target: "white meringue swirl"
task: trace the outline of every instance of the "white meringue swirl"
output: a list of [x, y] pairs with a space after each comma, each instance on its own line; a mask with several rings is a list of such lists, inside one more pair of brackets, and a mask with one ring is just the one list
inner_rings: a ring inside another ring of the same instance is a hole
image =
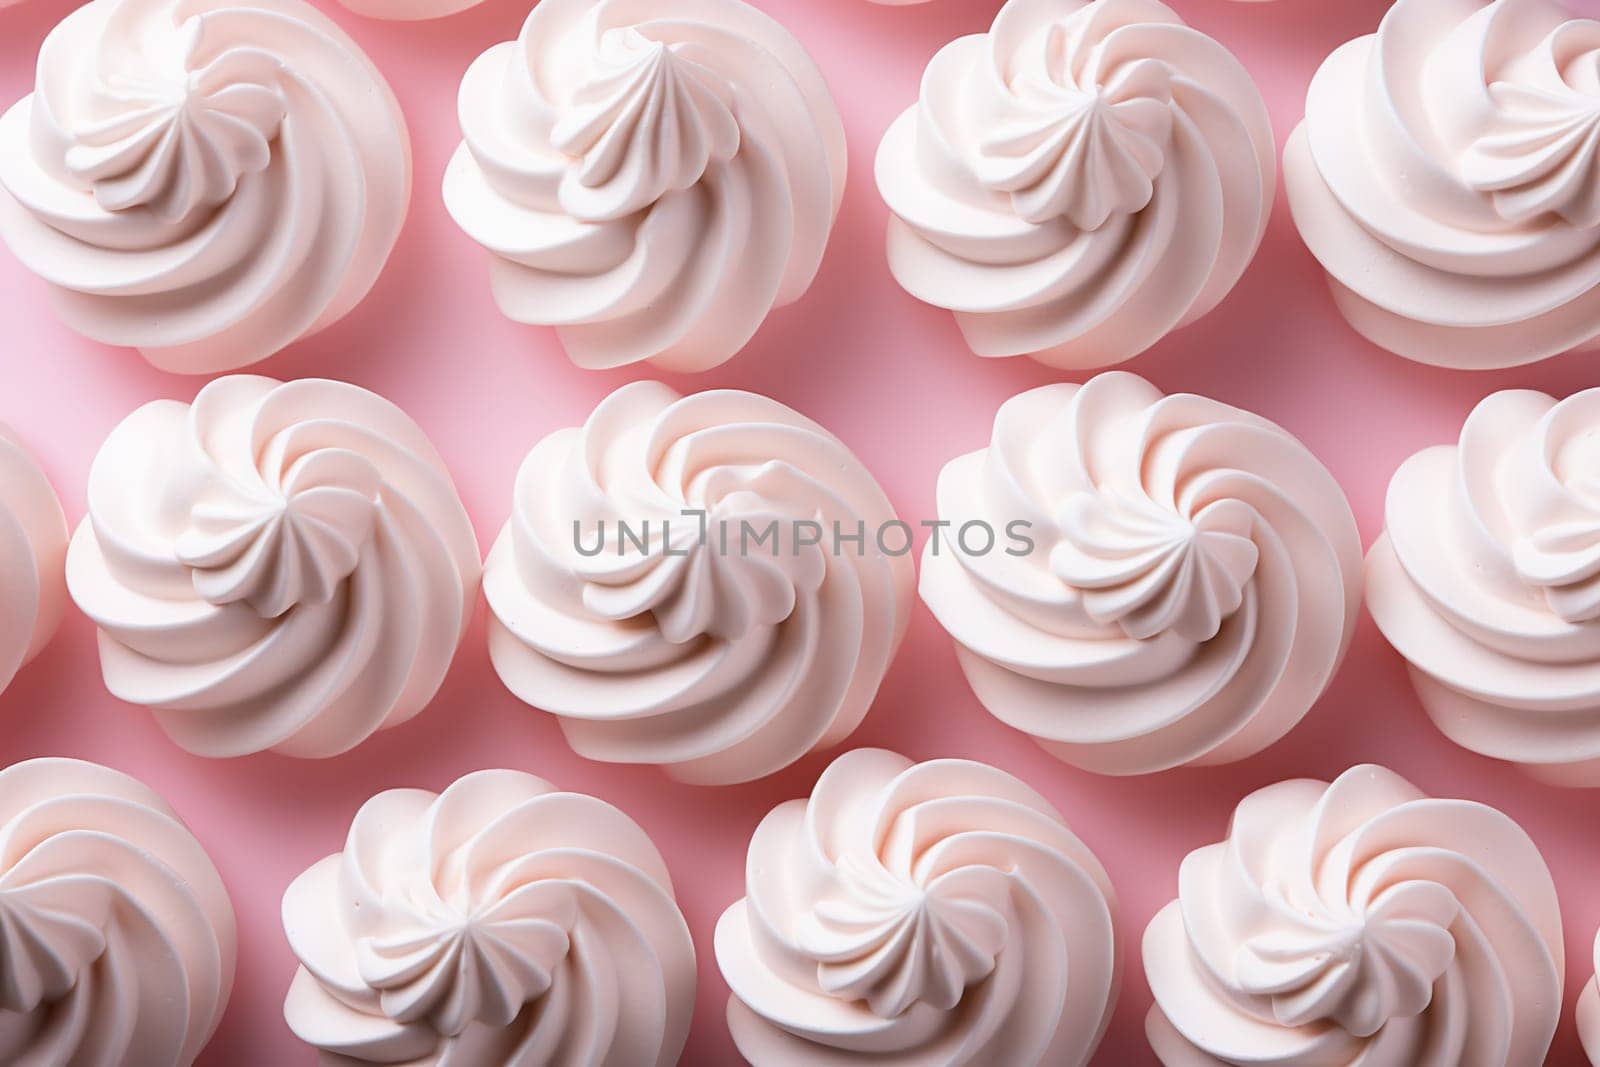
[[226, 890], [205, 850], [162, 798], [134, 779], [103, 766], [69, 759], [35, 759], [0, 770], [0, 1063], [73, 1067], [162, 1067], [192, 1064], [215, 1031], [231, 993], [236, 961], [235, 918]]
[[1291, 208], [1305, 242], [1326, 269], [1339, 307], [1352, 326], [1373, 342], [1410, 359], [1455, 368], [1479, 369], [1522, 365], [1577, 346], [1590, 347], [1600, 333], [1600, 220], [1600, 21], [1578, 18], [1558, 0], [1396, 0], [1376, 34], [1350, 42], [1329, 56], [1311, 84], [1304, 122], [1286, 146], [1285, 173]]
[[63, 570], [68, 534], [66, 519], [52, 486], [13, 432], [0, 422], [0, 692], [4, 691], [20, 669], [39, 653], [54, 634], [62, 618], [67, 598]]
[[[832, 433], [778, 402], [752, 393], [724, 389], [683, 397], [659, 382], [624, 385], [600, 404], [583, 427], [555, 432], [533, 448], [518, 474], [513, 515], [486, 560], [484, 587], [491, 610], [490, 657], [505, 684], [524, 701], [557, 715], [570, 744], [587, 759], [657, 764], [686, 781], [719, 785], [761, 777], [847, 737], [865, 716], [908, 625], [914, 579], [910, 557], [881, 550], [874, 532], [897, 519], [890, 502], [859, 460]], [[814, 522], [824, 534], [814, 545], [795, 526]], [[834, 529], [863, 541], [834, 546]]]
[[1600, 477], [1600, 388], [1559, 400], [1532, 390], [1507, 390], [1485, 397], [1464, 423], [1458, 445], [1424, 449], [1401, 465], [1388, 489], [1385, 532], [1367, 556], [1368, 607], [1386, 638], [1409, 662], [1414, 686], [1435, 724], [1455, 742], [1484, 755], [1516, 762], [1549, 782], [1600, 787]]
[[1043, 797], [1011, 775], [982, 763], [946, 759], [917, 764], [888, 750], [864, 749], [845, 753], [823, 773], [809, 799], [782, 803], [763, 820], [751, 841], [746, 870], [746, 897], [728, 908], [717, 924], [714, 951], [731, 991], [727, 1018], [740, 1053], [756, 1067], [836, 1067], [874, 1063], [924, 1067], [1086, 1065], [1107, 1028], [1121, 978], [1114, 931], [1115, 896], [1102, 866]]
[[1263, 237], [1275, 188], [1275, 149], [1265, 104], [1247, 72], [1220, 44], [1187, 26], [1158, 0], [1007, 0], [989, 33], [959, 38], [935, 55], [923, 78], [920, 100], [887, 131], [877, 155], [877, 184], [892, 213], [888, 245], [891, 269], [902, 286], [924, 302], [953, 310], [969, 345], [980, 356], [1028, 355], [1051, 366], [1078, 369], [1124, 362], [1214, 308], [1237, 282]]
[[1550, 1044], [1560, 1015], [1564, 967], [1560, 915], [1552, 876], [1532, 840], [1509, 817], [1480, 803], [1429, 798], [1390, 770], [1371, 765], [1352, 768], [1331, 784], [1303, 779], [1273, 784], [1246, 797], [1235, 812], [1226, 841], [1191, 852], [1180, 868], [1178, 898], [1154, 917], [1143, 938], [1144, 965], [1156, 1001], [1146, 1023], [1151, 1044], [1166, 1067], [1337, 1067], [1539, 1067]]
[[365, 803], [352, 823], [345, 851], [318, 862], [293, 882], [283, 898], [283, 927], [301, 965], [284, 1003], [286, 1019], [297, 1036], [320, 1049], [328, 1064], [404, 1063], [414, 1067], [545, 1064], [554, 1067], [671, 1067], [687, 1040], [696, 987], [695, 951], [662, 858], [641, 828], [618, 809], [590, 796], [562, 791], [526, 773], [499, 769], [469, 774], [439, 794], [417, 789], [390, 789]]
[[[1243, 759], [1273, 743], [1300, 721], [1328, 684], [1352, 637], [1360, 600], [1361, 548], [1355, 521], [1339, 485], [1310, 452], [1285, 430], [1251, 413], [1191, 394], [1164, 396], [1145, 380], [1125, 372], [1108, 372], [1081, 386], [1060, 383], [1022, 393], [1000, 407], [990, 448], [951, 460], [940, 475], [937, 498], [942, 529], [924, 551], [920, 593], [957, 645], [960, 661], [981, 702], [999, 719], [1030, 734], [1061, 759], [1101, 774], [1130, 774]], [[976, 522], [1001, 531], [1025, 522], [1032, 549], [971, 553], [962, 547], [962, 529]]]
[[399, 234], [409, 201], [411, 163], [406, 128], [398, 104], [376, 67], [333, 22], [302, 0], [93, 0], [66, 17], [45, 40], [39, 59], [37, 89], [0, 117], [0, 237], [29, 269], [50, 283], [57, 310], [69, 326], [101, 342], [135, 347], [163, 370], [212, 374], [256, 362], [345, 316], [370, 290]]
[[516, 40], [495, 46], [473, 63], [460, 86], [460, 119], [465, 140], [451, 162], [444, 181], [445, 204], [464, 231], [489, 251], [492, 291], [503, 313], [519, 322], [555, 326], [572, 361], [588, 369], [646, 361], [673, 371], [701, 371], [730, 359], [749, 341], [772, 308], [798, 300], [814, 278], [842, 198], [846, 165], [843, 124], [817, 66], [785, 28], [741, 0], [540, 0]]
[[442, 461], [419, 427], [390, 402], [352, 384], [323, 380], [289, 382], [241, 374], [216, 379], [191, 404], [157, 400], [135, 411], [113, 431], [90, 469], [88, 517], [71, 540], [66, 574], [72, 598], [99, 625], [102, 668], [108, 688], [119, 698], [149, 707], [178, 745], [203, 756], [234, 756], [270, 749], [292, 756], [330, 757], [418, 714], [437, 692], [469, 621], [480, 572], [475, 535]]

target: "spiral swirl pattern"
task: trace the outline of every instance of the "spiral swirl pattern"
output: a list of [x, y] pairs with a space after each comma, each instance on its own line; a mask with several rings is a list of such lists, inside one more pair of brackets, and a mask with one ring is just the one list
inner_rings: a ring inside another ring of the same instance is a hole
[[1539, 1067], [1559, 1020], [1564, 966], [1559, 908], [1550, 872], [1532, 841], [1511, 819], [1493, 808], [1467, 801], [1432, 799], [1384, 767], [1358, 766], [1329, 783], [1291, 780], [1256, 791], [1239, 804], [1226, 841], [1191, 852], [1180, 867], [1178, 899], [1155, 916], [1144, 936], [1144, 965], [1156, 1002], [1146, 1022], [1151, 1044], [1166, 1067], [1248, 1064], [1254, 1067]]
[[555, 714], [574, 749], [591, 760], [658, 764], [685, 781], [719, 784], [750, 780], [780, 769], [812, 750], [841, 742], [862, 721], [907, 628], [914, 580], [910, 555], [881, 549], [875, 533], [896, 518], [881, 488], [845, 445], [813, 421], [766, 397], [730, 389], [682, 396], [658, 382], [640, 382], [621, 387], [598, 406], [583, 428], [555, 432], [535, 446], [518, 473], [513, 514], [486, 561], [485, 590], [492, 613], [489, 653], [503, 681], [524, 701]]
[[[1166, 396], [1135, 375], [1111, 371], [1082, 386], [1057, 384], [1022, 393], [1000, 407], [990, 448], [955, 459], [944, 468], [938, 483], [938, 516], [947, 524], [924, 550], [920, 595], [958, 644], [959, 659], [980, 700], [999, 719], [1028, 733], [1061, 759], [1101, 774], [1139, 774], [1186, 764], [1214, 764], [1245, 758], [1275, 741], [1299, 722], [1326, 687], [1352, 636], [1360, 600], [1361, 548], [1354, 519], [1339, 485], [1306, 448], [1282, 428], [1245, 411], [1190, 394]], [[963, 532], [970, 524], [1021, 530], [1026, 523], [1027, 546], [981, 554], [967, 549]]]
[[0, 422], [0, 692], [4, 691], [19, 670], [40, 652], [54, 634], [63, 614], [66, 598], [63, 569], [68, 533], [66, 521], [57, 497], [42, 471], [9, 428]]
[[1155, 0], [1007, 0], [989, 33], [959, 38], [937, 54], [924, 75], [919, 99], [885, 134], [877, 156], [877, 183], [892, 212], [888, 245], [891, 269], [902, 286], [926, 303], [953, 310], [970, 347], [981, 356], [1029, 355], [1054, 367], [1089, 368], [1124, 362], [1214, 308], [1238, 281], [1264, 235], [1275, 186], [1275, 149], [1265, 104], [1246, 71], [1231, 54]]
[[242, 375], [216, 379], [191, 404], [158, 400], [138, 409], [112, 432], [90, 470], [88, 517], [73, 537], [66, 565], [72, 599], [99, 625], [102, 672], [113, 695], [150, 708], [176, 743], [202, 756], [234, 756], [270, 749], [293, 756], [326, 757], [348, 750], [376, 731], [413, 718], [437, 692], [467, 626], [481, 571], [474, 533], [442, 461], [416, 423], [389, 402], [359, 387], [326, 379], [289, 382]]
[[92, 0], [60, 22], [41, 47], [36, 90], [0, 117], [0, 236], [27, 267], [50, 283], [56, 307], [69, 326], [99, 341], [136, 347], [163, 370], [207, 374], [251, 364], [346, 315], [370, 290], [397, 238], [409, 201], [411, 157], [403, 117], [389, 87], [356, 43], [303, 0]]
[[235, 919], [226, 890], [204, 849], [161, 797], [134, 779], [100, 765], [65, 759], [37, 759], [0, 770], [0, 1019], [0, 1062], [75, 1067], [156, 1067], [192, 1064], [217, 1027], [231, 992], [236, 960]]
[[773, 308], [798, 300], [814, 278], [842, 198], [846, 163], [843, 125], [821, 74], [798, 42], [779, 24], [740, 0], [540, 0], [516, 41], [495, 46], [473, 63], [460, 88], [460, 117], [465, 141], [452, 160], [443, 184], [446, 205], [464, 231], [489, 251], [492, 291], [503, 313], [520, 322], [555, 326], [573, 362], [590, 369], [649, 361], [669, 371], [698, 371], [724, 362], [744, 347]]
[[345, 851], [313, 866], [292, 883], [283, 900], [284, 929], [301, 964], [284, 1005], [289, 1027], [334, 1064], [403, 1063], [414, 1066], [545, 1064], [555, 1067], [672, 1067], [686, 1043], [697, 981], [693, 943], [677, 905], [665, 864], [645, 833], [623, 813], [594, 797], [564, 792], [529, 774], [502, 770], [470, 773], [440, 794], [414, 789], [389, 790], [366, 802], [352, 823]]
[[874, 1063], [928, 1066], [1086, 1064], [1106, 1029], [1119, 983], [1113, 893], [1102, 866], [1043, 797], [1002, 770], [960, 759], [915, 763], [885, 750], [861, 749], [840, 756], [820, 778], [810, 798], [782, 803], [761, 822], [749, 847], [746, 896], [723, 913], [715, 933], [716, 959], [733, 992], [727, 1016], [738, 1049], [755, 1067], [835, 1067]]
[[1305, 242], [1328, 272], [1336, 300], [1349, 322], [1372, 342], [1413, 360], [1456, 368], [1495, 368], [1528, 363], [1577, 346], [1590, 347], [1600, 332], [1600, 21], [1573, 17], [1572, 7], [1555, 0], [1397, 0], [1374, 35], [1354, 40], [1331, 54], [1311, 83], [1305, 120], [1286, 146], [1285, 173], [1291, 208]]
[[1561, 400], [1527, 389], [1493, 393], [1476, 407], [1463, 426], [1458, 445], [1429, 448], [1408, 459], [1390, 481], [1385, 532], [1368, 554], [1368, 607], [1383, 633], [1410, 664], [1412, 681], [1435, 724], [1455, 742], [1487, 756], [1513, 761], [1558, 784], [1600, 786], [1600, 489], [1592, 473], [1600, 459], [1600, 388]]

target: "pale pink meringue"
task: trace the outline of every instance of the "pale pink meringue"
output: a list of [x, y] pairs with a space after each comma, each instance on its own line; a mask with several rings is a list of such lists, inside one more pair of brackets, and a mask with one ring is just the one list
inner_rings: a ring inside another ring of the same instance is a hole
[[1115, 897], [1105, 870], [1045, 799], [1013, 776], [982, 763], [948, 759], [917, 764], [888, 750], [864, 749], [845, 753], [822, 774], [809, 798], [779, 805], [763, 820], [752, 838], [746, 869], [746, 896], [724, 912], [715, 929], [716, 960], [731, 989], [727, 1018], [739, 1051], [754, 1067], [843, 1067], [878, 1063], [900, 1067], [1080, 1065], [1088, 1063], [1109, 1022], [1121, 977], [1115, 937]]
[[395, 788], [364, 803], [351, 825], [345, 851], [318, 862], [293, 882], [282, 900], [285, 933], [301, 964], [285, 1001], [286, 1022], [330, 1064], [406, 1064], [410, 1067], [480, 1067], [542, 1064], [557, 1067], [672, 1067], [688, 1037], [696, 987], [695, 949], [662, 858], [642, 829], [618, 809], [587, 795], [564, 792], [525, 772], [498, 770], [469, 774], [441, 793]]
[[107, 686], [116, 697], [149, 707], [175, 742], [197, 755], [236, 756], [268, 749], [301, 757], [330, 757], [418, 714], [437, 692], [470, 619], [481, 569], [474, 532], [444, 464], [420, 428], [402, 410], [375, 394], [348, 383], [236, 375], [213, 380], [190, 404], [160, 399], [135, 410], [109, 436], [89, 472], [89, 514], [72, 539], [66, 567], [70, 595], [100, 629], [101, 663]]
[[0, 770], [0, 1019], [0, 1062], [25, 1067], [149, 1067], [192, 1064], [213, 1035], [230, 997], [236, 962], [236, 920], [225, 887], [205, 850], [162, 798], [138, 781], [106, 767], [70, 759], [35, 759]]
[[[1351, 641], [1360, 602], [1361, 548], [1355, 521], [1340, 486], [1307, 448], [1282, 428], [1243, 410], [1187, 393], [1167, 396], [1134, 374], [1109, 371], [1086, 383], [1049, 385], [1020, 394], [1000, 407], [990, 447], [950, 461], [939, 477], [937, 500], [943, 527], [924, 552], [919, 592], [956, 643], [960, 662], [980, 701], [999, 719], [1028, 733], [1061, 759], [1098, 773], [1131, 774], [1242, 759], [1272, 744], [1298, 723], [1324, 691]], [[995, 531], [1024, 530], [1031, 545], [979, 553], [963, 545], [963, 528], [980, 523]]]
[[[827, 430], [777, 401], [745, 391], [721, 390], [682, 396], [658, 382], [637, 382], [618, 389], [599, 405], [583, 427], [558, 431], [537, 444], [519, 470], [511, 518], [486, 560], [484, 586], [491, 611], [490, 655], [501, 680], [522, 700], [556, 715], [571, 745], [588, 759], [657, 765], [686, 781], [719, 785], [758, 778], [844, 739], [863, 719], [908, 626], [914, 577], [911, 558], [882, 551], [875, 532], [896, 520], [891, 503], [858, 458]], [[797, 524], [814, 522], [823, 533], [819, 544], [804, 545]], [[846, 538], [864, 530], [862, 545], [833, 543], [836, 527]]]
[[1391, 771], [1370, 765], [1352, 768], [1332, 783], [1295, 779], [1260, 789], [1239, 803], [1225, 842], [1195, 850], [1181, 864], [1178, 899], [1157, 914], [1143, 937], [1144, 966], [1156, 1002], [1146, 1022], [1151, 1045], [1166, 1067], [1539, 1067], [1561, 1016], [1564, 964], [1560, 916], [1553, 878], [1532, 840], [1509, 817], [1480, 803], [1430, 798]]
[[1479, 369], [1525, 364], [1577, 346], [1591, 347], [1600, 331], [1600, 66], [1600, 22], [1581, 18], [1557, 0], [1396, 0], [1376, 34], [1350, 42], [1330, 55], [1310, 85], [1305, 120], [1286, 146], [1285, 177], [1292, 210], [1305, 242], [1327, 271], [1338, 306], [1353, 326], [1376, 344], [1414, 360], [1449, 367]]
[[888, 247], [891, 270], [902, 286], [924, 302], [953, 310], [968, 343], [979, 356], [1027, 355], [1053, 366], [1078, 369], [1124, 362], [1214, 308], [1238, 281], [1264, 235], [1275, 188], [1275, 149], [1266, 106], [1244, 67], [1217, 42], [1194, 30], [1158, 0], [1007, 0], [989, 33], [959, 38], [937, 53], [924, 74], [919, 101], [889, 128], [877, 155], [877, 184], [891, 211]]
[[1367, 602], [1386, 639], [1407, 659], [1418, 695], [1437, 726], [1455, 742], [1487, 756], [1516, 762], [1548, 782], [1600, 787], [1600, 484], [1593, 473], [1600, 462], [1600, 388], [1559, 400], [1532, 390], [1507, 390], [1485, 397], [1464, 423], [1458, 445], [1427, 448], [1402, 464], [1388, 488], [1385, 531], [1367, 557]]
[[397, 239], [409, 202], [411, 158], [403, 115], [377, 68], [330, 19], [300, 0], [93, 0], [67, 16], [46, 39], [39, 56], [37, 90], [0, 117], [0, 236], [27, 268], [49, 281], [57, 311], [69, 326], [101, 342], [138, 347], [155, 366], [182, 373], [212, 373], [253, 363], [345, 316], [370, 290]]
[[63, 570], [68, 534], [66, 519], [52, 486], [13, 432], [0, 422], [0, 592], [0, 692], [4, 691], [20, 669], [35, 657], [55, 633], [63, 615], [67, 598]]
[[[1580, 996], [1576, 1011], [1576, 1020], [1582, 1045], [1592, 1064], [1600, 1065], [1600, 977], [1590, 979]], [[1600, 973], [1600, 937], [1596, 937], [1595, 962], [1596, 970]]]
[[356, 13], [369, 18], [399, 21], [416, 21], [437, 19], [464, 11], [479, 4], [483, 0], [338, 0], [343, 6]]
[[[1600, 1064], [1600, 977], [1592, 977], [1578, 998], [1578, 1037], [1589, 1057], [1590, 1064]], [[1595, 941], [1595, 971], [1600, 974], [1600, 936]]]
[[465, 232], [489, 250], [492, 292], [503, 313], [520, 322], [555, 326], [572, 361], [585, 368], [613, 367], [647, 360], [666, 370], [697, 372], [724, 362], [744, 347], [774, 307], [794, 302], [806, 291], [818, 269], [843, 193], [847, 157], [842, 122], [817, 65], [786, 29], [742, 0], [540, 0], [516, 40], [495, 46], [473, 63], [461, 85], [459, 115], [465, 139], [444, 176], [445, 205]]

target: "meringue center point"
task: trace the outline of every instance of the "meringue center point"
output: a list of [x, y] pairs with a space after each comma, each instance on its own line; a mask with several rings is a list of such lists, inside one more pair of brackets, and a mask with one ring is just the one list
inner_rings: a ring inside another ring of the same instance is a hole
[[1259, 561], [1259, 550], [1251, 538], [1254, 510], [1234, 500], [1210, 505], [1192, 518], [1145, 498], [1105, 490], [1077, 493], [1068, 500], [1058, 519], [1061, 537], [1049, 556], [1054, 575], [1080, 593], [1085, 611], [1097, 624], [1118, 626], [1128, 637], [1143, 640], [1171, 631], [1188, 640], [1202, 643], [1216, 636], [1224, 622], [1240, 608]]

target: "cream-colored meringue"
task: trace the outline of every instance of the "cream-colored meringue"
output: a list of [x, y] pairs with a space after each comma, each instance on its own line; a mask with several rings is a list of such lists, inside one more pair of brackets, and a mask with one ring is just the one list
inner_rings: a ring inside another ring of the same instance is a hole
[[1427, 448], [1404, 462], [1391, 481], [1386, 502], [1386, 529], [1367, 559], [1367, 601], [1372, 615], [1391, 644], [1408, 660], [1417, 693], [1437, 726], [1456, 743], [1487, 756], [1512, 761], [1557, 784], [1600, 786], [1600, 490], [1593, 473], [1600, 462], [1600, 389], [1590, 389], [1561, 401], [1532, 390], [1507, 390], [1487, 396], [1466, 419], [1458, 445]]
[[192, 1064], [217, 1027], [231, 993], [236, 961], [236, 921], [225, 887], [202, 846], [162, 798], [138, 781], [104, 766], [68, 759], [35, 759], [0, 770], [0, 1018], [0, 1063], [45, 1067], [165, 1067]]
[[809, 799], [786, 802], [767, 815], [750, 841], [745, 897], [726, 910], [716, 928], [714, 952], [732, 992], [727, 1018], [740, 1053], [756, 1067], [836, 1067], [875, 1063], [905, 1067], [1086, 1065], [1107, 1027], [1121, 977], [1114, 932], [1115, 897], [1104, 869], [1045, 799], [1013, 776], [982, 763], [949, 759], [916, 764], [887, 750], [865, 749], [845, 753], [822, 774]]
[[65, 516], [50, 483], [14, 433], [0, 422], [0, 591], [0, 692], [4, 691], [20, 668], [36, 656], [55, 633], [64, 612], [66, 593], [63, 570], [68, 534]]
[[270, 749], [289, 755], [322, 758], [348, 750], [376, 731], [411, 719], [434, 697], [463, 636], [477, 592], [480, 567], [474, 532], [442, 461], [420, 428], [396, 406], [357, 385], [325, 380], [280, 381], [238, 374], [217, 379], [202, 389], [191, 405], [163, 399], [140, 407], [113, 431], [90, 469], [88, 515], [73, 537], [65, 569], [72, 598], [100, 627], [101, 668], [113, 695], [150, 708], [176, 743], [202, 756], [234, 756]]
[[1600, 333], [1600, 55], [1600, 22], [1580, 18], [1557, 0], [1396, 0], [1376, 34], [1350, 42], [1330, 55], [1310, 85], [1305, 120], [1286, 146], [1285, 173], [1291, 208], [1305, 242], [1327, 271], [1338, 306], [1353, 326], [1376, 344], [1416, 361], [1456, 368], [1494, 368], [1528, 363], [1595, 340]]
[[461, 82], [459, 115], [465, 139], [443, 180], [446, 206], [464, 231], [489, 250], [492, 293], [504, 314], [520, 322], [555, 326], [572, 361], [585, 368], [613, 367], [648, 360], [664, 369], [695, 372], [723, 363], [745, 346], [772, 308], [798, 300], [815, 276], [843, 194], [846, 152], [842, 122], [820, 72], [799, 43], [778, 23], [740, 0], [539, 0], [516, 41], [499, 44], [479, 57]]
[[920, 100], [889, 128], [877, 155], [877, 184], [891, 211], [888, 246], [891, 270], [902, 286], [926, 303], [953, 310], [969, 345], [980, 356], [1028, 355], [1062, 369], [1098, 367], [1125, 361], [1214, 308], [1239, 279], [1263, 237], [1275, 188], [1275, 149], [1265, 103], [1243, 66], [1217, 42], [1194, 30], [1158, 0], [1007, 0], [989, 33], [958, 38], [934, 56], [923, 78]]
[[[1361, 545], [1353, 516], [1339, 485], [1311, 453], [1285, 430], [1251, 413], [1191, 394], [1165, 395], [1136, 375], [1110, 371], [1084, 385], [1052, 384], [1014, 396], [997, 413], [991, 447], [950, 461], [938, 480], [938, 518], [948, 523], [923, 551], [921, 597], [957, 642], [960, 661], [981, 702], [1001, 720], [1030, 734], [1059, 758], [1098, 773], [1129, 774], [1242, 759], [1273, 743], [1300, 721], [1328, 684], [1352, 636], [1360, 601]], [[993, 552], [967, 551], [962, 530], [983, 523], [1001, 536]], [[1032, 548], [1006, 533], [1024, 533]]]
[[1560, 1019], [1564, 967], [1561, 923], [1553, 878], [1532, 840], [1506, 815], [1481, 803], [1430, 798], [1391, 771], [1371, 765], [1352, 768], [1332, 783], [1295, 779], [1260, 789], [1239, 803], [1225, 842], [1197, 849], [1180, 866], [1178, 899], [1157, 914], [1143, 936], [1144, 966], [1156, 1002], [1146, 1023], [1151, 1044], [1166, 1067], [1344, 1067], [1539, 1067]]
[[398, 235], [410, 199], [410, 150], [400, 106], [375, 66], [331, 20], [301, 0], [91, 0], [57, 25], [40, 50], [36, 91], [0, 116], [0, 236], [27, 268], [49, 281], [57, 310], [69, 326], [101, 342], [137, 347], [157, 367], [183, 373], [212, 373], [253, 363], [346, 315], [371, 289]]
[[[777, 401], [752, 393], [724, 389], [684, 396], [657, 382], [637, 382], [618, 389], [599, 405], [583, 427], [557, 431], [535, 446], [518, 473], [512, 516], [487, 558], [483, 585], [492, 612], [489, 654], [503, 681], [522, 700], [557, 715], [570, 743], [584, 757], [611, 762], [657, 764], [686, 781], [718, 785], [758, 778], [844, 739], [862, 721], [908, 626], [914, 569], [897, 533], [882, 544], [876, 533], [898, 519], [882, 490], [851, 451], [827, 430]], [[816, 523], [822, 543], [802, 545], [812, 534], [801, 523]]]
[[526, 773], [501, 770], [469, 774], [439, 794], [417, 789], [390, 789], [365, 803], [352, 823], [345, 850], [315, 864], [292, 883], [283, 900], [284, 931], [301, 964], [284, 1003], [288, 1026], [332, 1064], [378, 1063], [428, 1067], [543, 1064], [552, 1067], [669, 1067], [677, 1062], [688, 1035], [696, 985], [695, 951], [662, 858], [642, 829], [618, 809], [590, 796], [562, 791]]

